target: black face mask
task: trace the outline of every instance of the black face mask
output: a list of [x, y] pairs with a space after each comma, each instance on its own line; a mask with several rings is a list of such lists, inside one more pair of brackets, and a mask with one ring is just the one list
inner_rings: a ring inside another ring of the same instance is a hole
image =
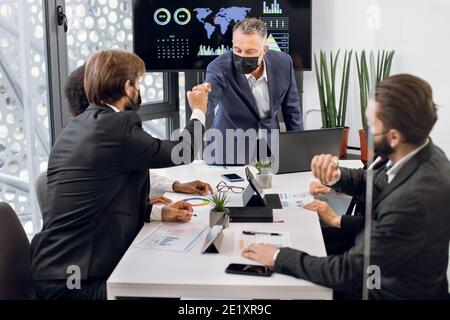
[[129, 100], [130, 104], [125, 109], [129, 111], [133, 111], [138, 112], [142, 103], [142, 99], [141, 97], [140, 90], [137, 90], [132, 84], [132, 86], [138, 93], [137, 102], [133, 102], [133, 100], [128, 96], [127, 96]]
[[244, 57], [237, 55], [233, 53], [233, 59], [234, 65], [238, 71], [239, 71], [244, 74], [249, 74], [255, 71], [259, 66], [259, 60], [260, 56], [256, 57]]

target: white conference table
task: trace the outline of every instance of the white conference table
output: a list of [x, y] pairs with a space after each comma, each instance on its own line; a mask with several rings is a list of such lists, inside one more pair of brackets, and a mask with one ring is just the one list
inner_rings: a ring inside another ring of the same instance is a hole
[[[316, 256], [327, 256], [317, 214], [301, 208], [287, 208], [274, 211], [275, 220], [283, 220], [283, 223], [232, 223], [225, 231], [219, 254], [200, 254], [205, 239], [200, 240], [189, 252], [178, 252], [139, 248], [135, 244], [145, 237], [161, 224], [156, 222], [145, 225], [114, 270], [107, 282], [107, 299], [116, 299], [120, 297], [149, 297], [193, 299], [321, 299], [325, 300], [332, 299], [332, 290], [294, 277], [274, 273], [271, 277], [260, 277], [226, 274], [225, 269], [231, 263], [255, 264], [255, 262], [242, 257], [237, 249], [235, 234], [243, 230], [289, 232], [292, 247]], [[184, 182], [200, 179], [209, 183], [215, 187], [222, 179], [220, 174], [233, 172], [245, 177], [244, 167], [208, 167], [198, 161], [190, 165], [158, 170], [153, 172]], [[286, 192], [295, 193], [307, 191], [313, 176], [308, 172], [273, 176], [272, 188], [264, 191], [267, 193], [277, 193]], [[209, 216], [205, 213], [192, 218], [191, 223], [207, 226]], [[347, 161], [340, 164], [349, 167], [361, 167], [360, 161]], [[247, 182], [232, 184], [246, 186]]]

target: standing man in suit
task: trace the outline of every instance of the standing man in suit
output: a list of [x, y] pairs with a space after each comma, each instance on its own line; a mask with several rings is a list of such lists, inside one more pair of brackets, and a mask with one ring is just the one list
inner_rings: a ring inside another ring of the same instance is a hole
[[[367, 117], [369, 126], [374, 137], [375, 152], [388, 161], [375, 175], [384, 175], [387, 184], [373, 203], [371, 238], [370, 265], [379, 268], [380, 286], [369, 290], [370, 299], [446, 299], [448, 294], [447, 270], [450, 234], [450, 216], [447, 211], [450, 206], [450, 163], [444, 153], [430, 141], [429, 135], [437, 119], [436, 107], [433, 101], [431, 88], [424, 80], [408, 75], [398, 75], [386, 79], [377, 85], [374, 99], [369, 102]], [[301, 251], [288, 248], [279, 249], [270, 245], [251, 245], [242, 252], [244, 256], [274, 268], [278, 272], [308, 280], [346, 293], [347, 297], [360, 298], [363, 286], [363, 274], [372, 272], [363, 269], [364, 247], [364, 230], [356, 238], [354, 246], [344, 254], [325, 257], [315, 257]], [[366, 173], [361, 170], [343, 170], [331, 155], [322, 155], [314, 158], [312, 162], [313, 175], [325, 185], [332, 185], [348, 194], [359, 193], [366, 188]], [[341, 222], [338, 217], [335, 222], [338, 228]]]
[[[277, 115], [280, 109], [288, 131], [303, 130], [303, 124], [300, 106], [300, 101], [291, 57], [287, 54], [282, 52], [269, 51], [266, 44], [267, 36], [267, 27], [261, 20], [254, 18], [248, 18], [236, 24], [233, 29], [233, 51], [224, 54], [208, 65], [206, 77], [206, 83], [211, 86], [208, 102], [208, 113], [215, 113], [212, 128], [220, 131], [223, 137], [223, 155], [217, 148], [214, 159], [205, 159], [210, 163], [225, 164], [227, 157], [226, 144], [235, 142], [234, 157], [228, 155], [228, 159], [239, 162], [235, 163], [226, 162], [229, 164], [243, 164], [249, 162], [248, 156], [241, 158], [245, 151], [236, 149], [236, 139], [230, 142], [226, 135], [226, 130], [233, 130], [242, 129], [244, 132], [252, 128], [258, 138], [260, 129], [280, 129]], [[247, 143], [245, 154], [252, 156]], [[195, 89], [209, 87], [201, 85]], [[212, 141], [211, 137], [206, 136], [207, 140]], [[270, 143], [270, 138], [266, 141]]]
[[164, 141], [154, 138], [143, 130], [141, 120], [136, 112], [141, 104], [139, 81], [145, 71], [144, 62], [133, 53], [112, 50], [95, 53], [87, 62], [84, 80], [86, 96], [91, 105], [67, 125], [58, 137], [51, 151], [48, 167], [47, 204], [43, 214], [43, 230], [34, 237], [31, 245], [32, 275], [37, 299], [105, 299], [107, 279], [145, 222], [156, 220], [172, 222], [187, 222], [191, 219], [192, 206], [182, 202], [154, 213], [148, 201], [149, 189], [149, 168], [160, 168], [174, 165], [172, 158], [173, 150], [181, 144], [183, 153], [188, 153], [192, 160], [194, 153], [194, 133], [198, 130], [203, 134], [208, 95], [203, 91], [188, 92], [188, 98], [193, 111], [192, 117], [185, 130], [182, 141]]

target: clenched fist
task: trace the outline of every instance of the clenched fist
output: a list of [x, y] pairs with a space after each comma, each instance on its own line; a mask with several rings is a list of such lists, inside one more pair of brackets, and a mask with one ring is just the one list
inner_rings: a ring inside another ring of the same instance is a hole
[[205, 83], [197, 86], [192, 89], [192, 91], [187, 91], [187, 96], [189, 103], [190, 106], [192, 110], [198, 109], [202, 111], [206, 114], [208, 102], [208, 95], [210, 91], [211, 93], [211, 85], [207, 83]]
[[340, 178], [339, 161], [337, 157], [330, 155], [326, 155], [322, 154], [314, 157], [312, 161], [311, 166], [312, 173], [315, 178], [319, 179], [322, 184], [328, 186], [333, 184], [337, 182]]

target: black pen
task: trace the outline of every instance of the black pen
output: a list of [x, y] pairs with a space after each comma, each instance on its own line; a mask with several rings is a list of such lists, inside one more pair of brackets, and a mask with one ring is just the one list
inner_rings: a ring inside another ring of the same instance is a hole
[[245, 235], [253, 235], [262, 234], [274, 236], [280, 236], [283, 234], [277, 233], [267, 232], [263, 232], [247, 231], [243, 231], [241, 232]]

